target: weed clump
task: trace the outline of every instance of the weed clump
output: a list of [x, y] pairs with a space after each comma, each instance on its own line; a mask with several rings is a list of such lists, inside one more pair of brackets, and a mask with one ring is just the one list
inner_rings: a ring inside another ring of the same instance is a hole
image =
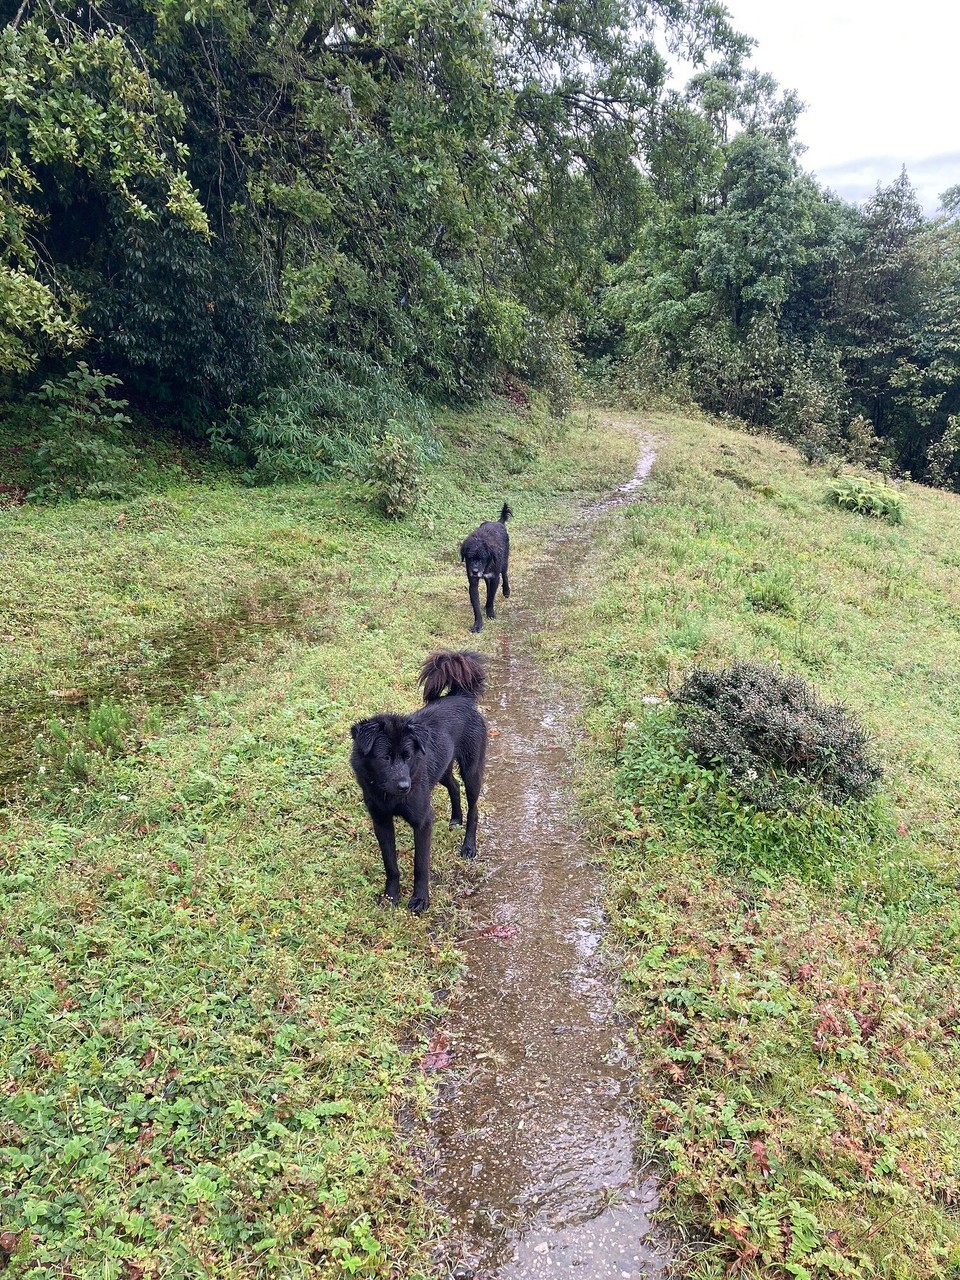
[[902, 524], [904, 516], [903, 501], [900, 495], [884, 484], [864, 478], [852, 477], [843, 477], [834, 482], [828, 491], [828, 501], [844, 509], [885, 520], [894, 525]]
[[839, 704], [825, 704], [805, 681], [768, 666], [741, 662], [722, 669], [696, 669], [670, 694], [697, 760], [704, 766], [720, 765], [729, 772], [729, 778], [751, 803], [766, 809], [795, 808], [804, 791], [812, 789], [832, 805], [866, 798], [874, 789], [882, 771], [868, 754], [868, 734], [852, 714]]
[[749, 585], [746, 595], [748, 601], [756, 611], [776, 613], [789, 617], [795, 616], [797, 606], [796, 593], [788, 574], [783, 569], [774, 569], [765, 573], [756, 575]]
[[[122, 752], [131, 724], [131, 716], [121, 705], [106, 697], [88, 708], [72, 722], [56, 717], [50, 719], [35, 744], [35, 752], [40, 762], [40, 775], [47, 775], [47, 780], [60, 774], [72, 781], [89, 781], [95, 757], [109, 757]], [[69, 694], [80, 691], [65, 691]]]

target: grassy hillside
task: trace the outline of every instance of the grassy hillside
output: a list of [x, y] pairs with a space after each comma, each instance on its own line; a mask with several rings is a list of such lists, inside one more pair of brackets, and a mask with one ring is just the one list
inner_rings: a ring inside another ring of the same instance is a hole
[[428, 1092], [417, 1065], [436, 990], [450, 981], [458, 963], [444, 928], [455, 858], [453, 838], [438, 829], [434, 910], [423, 920], [376, 907], [383, 869], [347, 765], [350, 721], [375, 709], [416, 705], [416, 666], [432, 645], [492, 644], [493, 628], [474, 638], [456, 549], [462, 534], [509, 499], [515, 510], [517, 586], [537, 548], [533, 528], [558, 514], [576, 493], [597, 491], [629, 469], [630, 442], [579, 422], [557, 438], [536, 422], [492, 408], [447, 422], [445, 461], [429, 474], [422, 502], [409, 522], [391, 523], [374, 515], [354, 484], [248, 489], [215, 476], [123, 504], [83, 502], [52, 509], [13, 508], [0, 512], [0, 639], [5, 789], [12, 798], [0, 849], [0, 1158], [3, 1201], [0, 1241], [11, 1277], [89, 1277], [422, 1275], [433, 1225], [414, 1188], [408, 1123]]
[[[700, 1277], [943, 1277], [960, 1275], [960, 1089], [958, 940], [960, 921], [960, 499], [913, 485], [905, 485], [906, 522], [899, 528], [831, 507], [824, 500], [830, 478], [775, 442], [696, 422], [655, 419], [642, 426], [659, 438], [659, 458], [641, 503], [608, 516], [583, 597], [570, 596], [564, 629], [542, 639], [559, 672], [581, 688], [588, 735], [581, 772], [590, 819], [607, 850], [607, 902], [623, 966], [624, 1000], [644, 1061], [645, 1116], [651, 1151], [665, 1169], [665, 1204], [691, 1243], [685, 1274]], [[885, 773], [880, 794], [862, 804], [773, 816], [750, 807], [722, 777], [694, 761], [663, 694], [691, 665], [721, 665], [734, 657], [777, 662], [857, 712], [874, 737]]]
[[[780, 444], [694, 421], [579, 421], [555, 438], [540, 423], [486, 408], [446, 423], [446, 450], [409, 522], [377, 518], [354, 483], [250, 489], [213, 474], [124, 503], [0, 510], [2, 784], [11, 802], [0, 848], [0, 1142], [3, 1203], [0, 1244], [12, 1277], [427, 1276], [434, 1221], [418, 1194], [410, 1133], [430, 1086], [417, 1067], [441, 989], [458, 969], [449, 929], [458, 870], [454, 840], [438, 826], [434, 907], [426, 920], [376, 908], [380, 861], [347, 766], [348, 724], [371, 709], [414, 705], [416, 664], [432, 645], [493, 645], [496, 626], [473, 638], [456, 547], [464, 531], [509, 500], [515, 509], [517, 593], [538, 553], [538, 537], [577, 495], [599, 491], [629, 471], [638, 428], [658, 436], [659, 459], [641, 501], [603, 516], [591, 566], [565, 601], [563, 625], [536, 639], [583, 709], [583, 804], [605, 858], [607, 905], [624, 975], [623, 1005], [636, 1030], [649, 1149], [665, 1171], [664, 1204], [690, 1243], [689, 1276], [948, 1278], [960, 1275], [959, 939], [960, 935], [960, 502], [945, 493], [905, 486], [905, 524], [894, 528], [826, 505], [827, 478]], [[776, 661], [855, 710], [870, 730], [885, 772], [879, 794], [862, 804], [771, 816], [741, 801], [725, 779], [692, 759], [663, 694], [683, 671], [740, 657]]]

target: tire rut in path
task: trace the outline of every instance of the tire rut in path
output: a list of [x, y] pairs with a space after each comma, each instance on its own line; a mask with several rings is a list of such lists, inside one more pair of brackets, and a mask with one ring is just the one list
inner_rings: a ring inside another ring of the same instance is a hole
[[444, 1247], [444, 1264], [452, 1275], [522, 1280], [565, 1275], [590, 1280], [664, 1276], [669, 1262], [666, 1243], [652, 1233], [648, 1214], [656, 1202], [656, 1181], [634, 1169], [635, 1125], [630, 1109], [631, 1066], [614, 1013], [614, 982], [600, 955], [602, 916], [594, 855], [579, 831], [569, 783], [570, 761], [563, 741], [570, 731], [570, 715], [544, 681], [524, 636], [556, 623], [557, 600], [584, 569], [597, 521], [605, 511], [634, 500], [655, 459], [652, 444], [644, 440], [636, 474], [614, 495], [577, 514], [530, 573], [499, 634], [486, 709], [492, 731], [479, 854], [489, 874], [467, 900], [466, 973], [444, 1023], [454, 1060], [433, 1121], [436, 1150], [434, 1197], [452, 1221], [453, 1235]]

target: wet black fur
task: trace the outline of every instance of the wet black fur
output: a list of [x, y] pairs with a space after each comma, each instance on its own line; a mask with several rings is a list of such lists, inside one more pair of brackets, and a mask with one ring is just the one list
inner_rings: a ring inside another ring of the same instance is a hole
[[384, 895], [396, 906], [400, 888], [394, 821], [397, 816], [410, 824], [414, 833], [414, 881], [409, 910], [419, 913], [428, 909], [433, 815], [430, 796], [435, 786], [443, 784], [451, 799], [451, 827], [463, 825], [460, 789], [452, 769], [456, 762], [466, 791], [468, 809], [465, 834], [460, 853], [465, 858], [475, 858], [479, 795], [483, 779], [487, 740], [486, 724], [475, 703], [485, 684], [485, 658], [477, 653], [438, 653], [430, 655], [421, 668], [420, 683], [424, 686], [425, 706], [410, 715], [383, 713], [352, 725], [351, 733], [354, 743], [349, 761], [362, 791], [383, 858], [386, 879]]
[[498, 520], [484, 522], [463, 541], [460, 548], [460, 558], [466, 567], [470, 600], [473, 609], [474, 623], [470, 630], [474, 633], [480, 633], [483, 625], [480, 608], [479, 587], [481, 580], [485, 580], [487, 584], [485, 611], [487, 619], [495, 618], [493, 605], [498, 585], [501, 578], [504, 599], [510, 596], [508, 573], [509, 549], [509, 539], [505, 524], [512, 512], [508, 505], [504, 503]]

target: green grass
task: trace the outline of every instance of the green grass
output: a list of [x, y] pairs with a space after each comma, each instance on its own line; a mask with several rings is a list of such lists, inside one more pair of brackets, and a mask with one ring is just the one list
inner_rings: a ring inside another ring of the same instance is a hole
[[[828, 503], [829, 476], [806, 467], [787, 446], [700, 422], [655, 418], [642, 426], [660, 437], [659, 457], [642, 502], [609, 516], [580, 597], [569, 595], [562, 628], [539, 637], [557, 672], [581, 688], [586, 742], [579, 772], [592, 829], [606, 849], [606, 901], [624, 982], [623, 1006], [636, 1031], [645, 1124], [651, 1151], [663, 1170], [665, 1212], [691, 1244], [683, 1269], [690, 1277], [955, 1277], [960, 1275], [960, 976], [958, 972], [960, 844], [960, 499], [908, 483], [902, 490], [904, 524], [893, 526]], [[872, 735], [885, 772], [878, 795], [861, 804], [815, 804], [798, 813], [765, 813], [748, 804], [724, 774], [696, 763], [665, 695], [693, 665], [721, 666], [736, 658], [779, 663], [857, 713]]]
[[12, 1278], [425, 1276], [436, 1223], [418, 1191], [413, 1122], [431, 1093], [418, 1064], [437, 1000], [459, 966], [447, 929], [458, 866], [452, 836], [437, 833], [435, 906], [425, 920], [376, 907], [383, 869], [347, 763], [350, 722], [378, 708], [415, 706], [417, 664], [433, 645], [488, 647], [497, 629], [473, 638], [456, 547], [467, 529], [512, 502], [517, 586], [537, 553], [536, 531], [578, 494], [596, 492], [629, 470], [630, 442], [580, 421], [558, 436], [492, 406], [446, 421], [444, 462], [429, 472], [421, 503], [404, 523], [379, 518], [348, 481], [251, 489], [214, 477], [124, 502], [0, 511], [0, 686], [17, 757], [7, 761], [12, 801], [0, 847], [0, 1157], [3, 1199], [0, 1233]]
[[[26, 1278], [427, 1276], [437, 1223], [419, 1192], [414, 1128], [432, 1088], [417, 1066], [444, 988], [459, 968], [450, 930], [460, 870], [452, 837], [438, 831], [434, 907], [426, 920], [376, 908], [380, 859], [347, 765], [348, 724], [375, 708], [414, 706], [416, 664], [431, 646], [492, 645], [496, 627], [472, 638], [457, 548], [464, 531], [511, 501], [518, 591], [539, 550], [539, 535], [574, 497], [601, 489], [630, 470], [633, 422], [575, 423], [561, 436], [487, 406], [445, 423], [445, 454], [409, 521], [384, 521], [350, 482], [249, 489], [213, 472], [130, 501], [0, 511], [0, 715], [10, 749], [1, 769], [13, 798], [0, 851], [0, 1152], [7, 1275]], [[960, 1276], [960, 985], [956, 955], [960, 931], [960, 501], [945, 493], [904, 485], [902, 526], [830, 505], [830, 478], [778, 443], [701, 423], [659, 418], [644, 426], [662, 438], [644, 501], [605, 515], [592, 564], [564, 601], [564, 624], [537, 637], [558, 675], [581, 695], [583, 804], [605, 857], [607, 904], [623, 973], [623, 1007], [635, 1027], [646, 1134], [664, 1172], [664, 1207], [690, 1241], [689, 1276], [948, 1278]], [[856, 713], [871, 732], [885, 772], [878, 794], [861, 804], [769, 814], [748, 804], [727, 777], [694, 761], [664, 695], [690, 667], [737, 660], [777, 661]]]

